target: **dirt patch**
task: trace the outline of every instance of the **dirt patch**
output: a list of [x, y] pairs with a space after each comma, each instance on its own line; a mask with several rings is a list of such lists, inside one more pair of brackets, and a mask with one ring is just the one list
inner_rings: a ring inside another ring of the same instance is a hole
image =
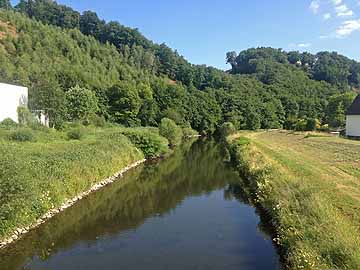
[[169, 79], [168, 82], [170, 85], [175, 85], [178, 83], [174, 80]]
[[0, 40], [4, 39], [5, 37], [10, 36], [14, 38], [16, 38], [18, 36], [16, 28], [9, 23], [11, 22], [4, 22], [0, 20]]

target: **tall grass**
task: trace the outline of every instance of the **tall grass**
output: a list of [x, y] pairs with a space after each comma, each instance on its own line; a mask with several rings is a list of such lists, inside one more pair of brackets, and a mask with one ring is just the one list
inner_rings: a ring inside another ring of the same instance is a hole
[[[89, 128], [84, 130], [84, 136], [76, 140], [69, 140], [66, 135], [67, 131], [60, 132], [49, 130], [32, 130], [35, 141], [15, 141], [9, 139], [9, 134], [16, 132], [16, 128], [11, 130], [0, 127], [0, 240], [11, 234], [16, 228], [28, 226], [51, 209], [59, 206], [65, 201], [88, 189], [97, 182], [112, 175], [133, 162], [143, 159], [145, 154], [142, 150], [136, 147], [127, 136], [123, 135], [124, 131], [141, 133], [141, 131], [119, 128], [103, 129]], [[161, 137], [156, 131], [143, 129], [142, 135], [151, 145], [146, 149], [154, 155], [160, 155], [167, 151], [167, 140]], [[154, 150], [149, 148], [155, 144]]]
[[[360, 188], [356, 183], [359, 179], [354, 178], [354, 174], [338, 170], [343, 165], [331, 161], [331, 153], [326, 149], [333, 144], [344, 151], [348, 150], [347, 141], [334, 138], [307, 138], [297, 135], [274, 133], [241, 134], [240, 138], [233, 137], [230, 146], [233, 159], [248, 181], [247, 189], [254, 202], [266, 210], [272, 219], [277, 235], [274, 240], [279, 246], [289, 269], [360, 269], [360, 223], [359, 198]], [[356, 159], [348, 160], [349, 163], [356, 162]], [[338, 152], [332, 151], [333, 158]], [[360, 144], [356, 147], [360, 148]]]

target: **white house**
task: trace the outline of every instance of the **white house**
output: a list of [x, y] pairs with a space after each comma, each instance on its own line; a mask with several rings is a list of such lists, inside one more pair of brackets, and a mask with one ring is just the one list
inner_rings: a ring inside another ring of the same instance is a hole
[[28, 88], [9, 84], [0, 83], [0, 122], [7, 118], [11, 118], [13, 121], [18, 122], [18, 117], [17, 110], [19, 106], [27, 106], [28, 100]]
[[346, 135], [349, 137], [354, 137], [360, 138], [360, 95], [358, 95], [348, 110], [346, 114]]

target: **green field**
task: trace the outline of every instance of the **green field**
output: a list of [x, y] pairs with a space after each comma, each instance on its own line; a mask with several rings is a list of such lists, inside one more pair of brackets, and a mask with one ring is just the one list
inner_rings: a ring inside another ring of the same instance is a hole
[[348, 140], [318, 133], [298, 133], [283, 131], [245, 132], [234, 135], [229, 138], [233, 158], [248, 181], [248, 191], [255, 203], [264, 208], [271, 218], [276, 230], [276, 235], [274, 241], [278, 243], [287, 266], [291, 269], [360, 269], [360, 142]]
[[51, 209], [58, 207], [67, 200], [72, 198], [82, 192], [87, 190], [96, 183], [110, 176], [136, 161], [165, 154], [169, 151], [167, 139], [160, 136], [157, 128], [132, 128], [112, 127], [106, 128], [84, 127], [80, 126], [63, 131], [59, 131], [43, 128], [33, 129], [17, 127], [8, 128], [0, 127], [0, 241], [12, 234], [16, 228], [29, 226]]

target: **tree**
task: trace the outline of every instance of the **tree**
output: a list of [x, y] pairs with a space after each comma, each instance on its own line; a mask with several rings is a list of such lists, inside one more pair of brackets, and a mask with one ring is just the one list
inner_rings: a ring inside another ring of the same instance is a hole
[[206, 92], [196, 91], [191, 95], [187, 96], [186, 105], [186, 110], [187, 112], [185, 116], [186, 119], [191, 125], [196, 130], [205, 134], [213, 134], [222, 118], [221, 109], [214, 96]]
[[222, 138], [225, 138], [230, 135], [235, 133], [236, 132], [236, 128], [235, 127], [231, 122], [226, 122], [222, 124], [219, 129], [220, 134]]
[[1, 8], [5, 9], [9, 10], [7, 9], [12, 9], [12, 4], [11, 6], [10, 0], [0, 0], [0, 10]]
[[89, 117], [93, 115], [97, 112], [98, 108], [98, 101], [96, 97], [95, 93], [85, 88], [81, 88], [80, 86], [76, 86], [68, 90], [65, 95], [66, 97], [66, 105], [68, 120], [73, 121], [81, 120], [87, 123], [89, 122]]
[[338, 54], [334, 52], [332, 53], [326, 52], [322, 52], [317, 54], [317, 60], [313, 69], [312, 72], [314, 79], [321, 81], [322, 80], [340, 86], [344, 86], [348, 84], [348, 78], [351, 74], [350, 73], [350, 61], [345, 57]]
[[80, 30], [83, 34], [87, 35], [91, 35], [95, 37], [99, 37], [103, 28], [105, 24], [105, 22], [99, 19], [98, 15], [94, 12], [90, 11], [85, 11], [82, 15], [80, 19]]
[[[132, 29], [115, 22], [106, 23], [93, 12], [87, 11], [81, 15], [74, 10], [50, 0], [20, 0], [15, 12], [3, 10], [0, 13], [0, 20], [10, 23], [2, 27], [6, 36], [0, 40], [0, 77], [5, 82], [29, 86], [30, 104], [32, 109], [44, 111], [50, 118], [51, 125], [59, 127], [67, 119], [65, 94], [67, 90], [77, 85], [81, 88], [91, 89], [97, 96], [99, 109], [98, 114], [109, 120], [128, 126], [147, 125], [158, 126], [164, 117], [175, 120], [176, 124], [183, 126], [189, 126], [204, 134], [212, 134], [223, 122], [232, 122], [237, 129], [256, 129], [262, 127], [268, 128], [285, 126], [292, 129], [299, 119], [318, 118], [322, 123], [343, 124], [345, 112], [349, 103], [347, 98], [330, 98], [335, 95], [351, 92], [346, 90], [359, 84], [360, 64], [345, 57], [334, 53], [321, 53], [314, 55], [309, 53], [287, 52], [280, 49], [268, 48], [254, 48], [243, 51], [238, 54], [231, 52], [227, 54], [227, 60], [233, 65], [232, 74], [204, 65], [192, 65], [176, 52], [164, 44], [158, 45], [145, 38], [137, 29]], [[17, 29], [20, 34], [16, 38], [12, 38]], [[297, 64], [300, 57], [301, 67]]]
[[139, 113], [141, 106], [141, 100], [138, 92], [135, 85], [133, 83], [125, 81], [121, 81], [112, 87], [108, 90], [109, 108], [110, 113], [112, 120], [121, 124], [128, 126], [134, 126], [139, 125], [139, 120], [137, 117]]
[[251, 130], [256, 130], [261, 128], [261, 119], [258, 113], [254, 112], [255, 111], [250, 111], [248, 116], [247, 118], [246, 125], [246, 129]]
[[182, 135], [182, 131], [180, 127], [176, 125], [176, 123], [172, 120], [167, 118], [163, 118], [161, 121], [159, 128], [160, 132], [160, 135], [168, 139], [171, 146], [175, 146], [181, 143]]
[[50, 72], [47, 73], [42, 71], [38, 73], [35, 69], [31, 77], [31, 86], [29, 90], [29, 105], [30, 109], [37, 111], [41, 111], [49, 117], [49, 123], [50, 127], [61, 128], [65, 120], [66, 115], [65, 111], [66, 111], [65, 97], [64, 93], [57, 82], [54, 78], [53, 74]]
[[231, 64], [233, 70], [237, 69], [236, 68], [236, 63], [237, 53], [234, 51], [230, 52], [229, 51], [226, 55], [226, 62], [227, 64]]
[[338, 94], [330, 97], [329, 100], [328, 104], [325, 110], [326, 115], [325, 120], [331, 127], [337, 127], [344, 126], [345, 124], [345, 113], [351, 105], [356, 96], [356, 93], [352, 92], [347, 92], [343, 94]]
[[299, 60], [300, 62], [301, 60], [301, 54], [297, 51], [292, 51], [288, 53], [288, 61], [292, 64], [297, 64]]
[[345, 125], [345, 112], [344, 107], [342, 102], [338, 103], [340, 104], [337, 104], [336, 108], [332, 115], [332, 117], [329, 122], [330, 126], [335, 127], [340, 127]]

